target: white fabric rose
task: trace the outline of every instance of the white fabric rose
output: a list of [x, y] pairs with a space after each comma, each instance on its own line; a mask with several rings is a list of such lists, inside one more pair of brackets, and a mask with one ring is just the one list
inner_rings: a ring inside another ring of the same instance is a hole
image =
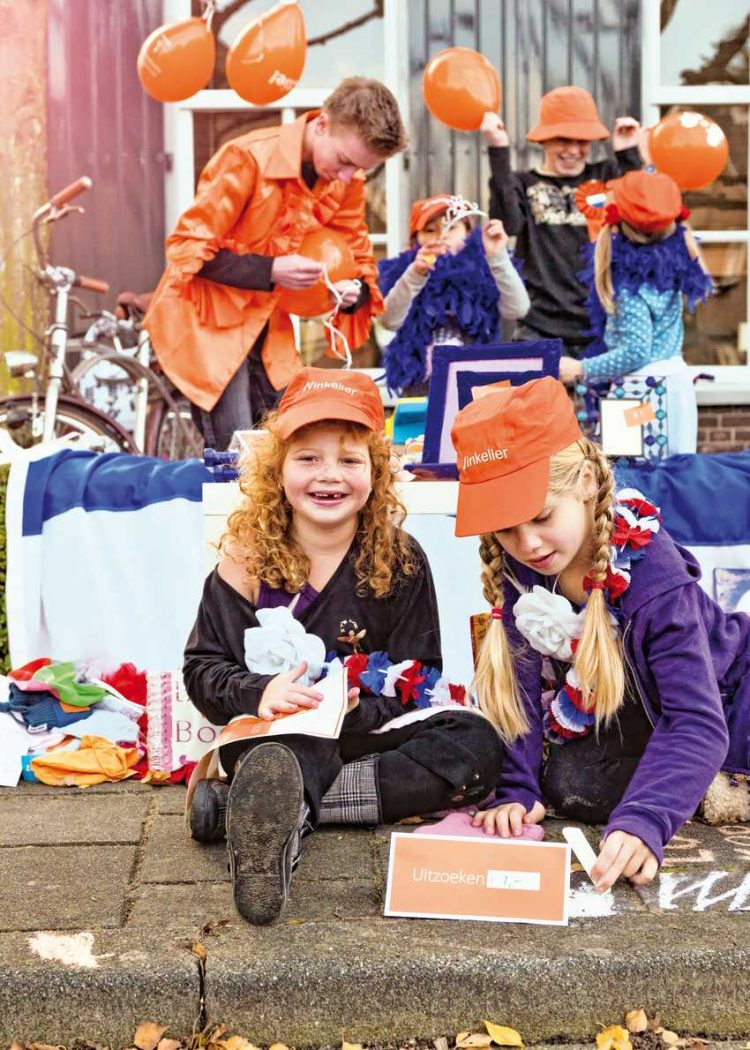
[[562, 595], [553, 593], [536, 584], [530, 592], [522, 595], [516, 602], [513, 608], [517, 629], [535, 651], [543, 655], [568, 661], [572, 659], [571, 641], [581, 636], [585, 612], [575, 613], [568, 599]]
[[252, 672], [265, 675], [275, 675], [290, 670], [304, 660], [308, 665], [307, 673], [299, 681], [305, 685], [310, 685], [321, 677], [326, 653], [324, 642], [317, 636], [306, 632], [303, 625], [295, 619], [288, 607], [260, 609], [256, 615], [261, 626], [245, 629], [244, 640], [246, 666]]

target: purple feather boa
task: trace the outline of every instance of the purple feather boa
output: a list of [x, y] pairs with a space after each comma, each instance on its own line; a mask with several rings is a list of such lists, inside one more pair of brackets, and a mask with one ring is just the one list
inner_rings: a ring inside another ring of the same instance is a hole
[[[641, 245], [631, 242], [621, 233], [613, 235], [611, 271], [615, 300], [622, 289], [635, 294], [644, 283], [659, 291], [680, 291], [686, 298], [688, 309], [693, 313], [698, 302], [704, 301], [711, 293], [713, 284], [710, 276], [704, 272], [698, 260], [691, 258], [685, 241], [684, 228], [679, 222], [674, 233], [662, 241], [648, 245]], [[594, 262], [595, 242], [585, 246], [585, 264], [579, 276], [588, 289], [587, 306], [591, 323], [590, 333], [593, 337], [583, 357], [595, 356], [607, 350], [604, 335], [608, 315], [601, 304], [595, 286]]]
[[[385, 351], [385, 365], [387, 384], [390, 390], [397, 392], [426, 380], [426, 354], [428, 346], [433, 343], [435, 329], [456, 324], [468, 342], [490, 343], [496, 339], [499, 317], [499, 292], [485, 255], [480, 230], [474, 230], [459, 253], [438, 258], [425, 286], [415, 298], [405, 319]], [[379, 286], [385, 297], [415, 258], [418, 249], [410, 249], [393, 258], [379, 262]]]

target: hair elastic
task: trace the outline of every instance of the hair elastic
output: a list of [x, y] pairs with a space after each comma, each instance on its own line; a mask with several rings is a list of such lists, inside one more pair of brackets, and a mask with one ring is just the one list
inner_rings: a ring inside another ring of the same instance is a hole
[[600, 590], [604, 591], [606, 588], [606, 582], [602, 580], [603, 581], [596, 581], [589, 579], [587, 582], [587, 588], [591, 591], [596, 590]]
[[494, 620], [502, 620], [502, 607], [492, 607], [491, 612], [491, 618]]

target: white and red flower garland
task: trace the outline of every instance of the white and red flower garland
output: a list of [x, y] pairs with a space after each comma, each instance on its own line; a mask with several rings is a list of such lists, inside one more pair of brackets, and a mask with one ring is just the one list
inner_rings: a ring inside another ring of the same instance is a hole
[[[554, 595], [554, 604], [540, 598], [535, 592], [542, 591], [548, 595], [544, 588], [536, 586], [529, 593], [521, 595], [513, 609], [517, 628], [532, 647], [543, 655], [543, 677], [550, 686], [542, 691], [543, 721], [546, 737], [556, 743], [588, 735], [595, 724], [595, 714], [585, 705], [573, 662], [566, 673], [564, 687], [557, 691], [550, 656], [566, 662], [573, 659], [583, 627], [583, 615], [574, 613], [570, 602], [561, 595]], [[615, 626], [619, 600], [630, 585], [632, 565], [642, 557], [646, 547], [660, 528], [661, 518], [658, 508], [636, 490], [628, 488], [620, 491], [616, 496], [610, 562], [602, 589]], [[584, 589], [589, 592], [597, 585], [588, 573], [583, 582]], [[544, 608], [541, 626], [538, 614]]]

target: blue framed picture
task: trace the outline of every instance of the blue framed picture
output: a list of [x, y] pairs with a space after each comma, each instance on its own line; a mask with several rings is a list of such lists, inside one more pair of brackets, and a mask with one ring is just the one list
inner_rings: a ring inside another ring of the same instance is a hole
[[534, 371], [508, 373], [504, 372], [483, 372], [459, 371], [457, 376], [458, 390], [458, 400], [459, 410], [463, 409], [467, 404], [476, 399], [478, 388], [489, 386], [501, 382], [515, 386], [519, 386], [539, 377], [539, 373]]
[[463, 372], [474, 376], [473, 386], [481, 385], [483, 377], [492, 382], [507, 380], [516, 385], [515, 378], [523, 374], [525, 381], [547, 375], [555, 377], [559, 376], [559, 363], [562, 352], [562, 342], [558, 339], [543, 340], [482, 346], [437, 345], [433, 350], [422, 468], [452, 466], [455, 472], [456, 454], [450, 438], [452, 424], [461, 406], [459, 402], [459, 378]]

